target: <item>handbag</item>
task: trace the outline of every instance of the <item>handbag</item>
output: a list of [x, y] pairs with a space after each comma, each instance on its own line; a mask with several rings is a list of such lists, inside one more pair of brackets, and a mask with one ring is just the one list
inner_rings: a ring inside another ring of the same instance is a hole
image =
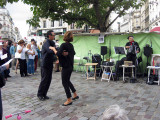
[[15, 54], [15, 58], [21, 58], [21, 54], [17, 52]]
[[0, 87], [1, 89], [4, 85], [5, 87], [6, 81], [7, 80], [5, 80], [3, 75], [2, 74], [1, 72], [0, 75]]

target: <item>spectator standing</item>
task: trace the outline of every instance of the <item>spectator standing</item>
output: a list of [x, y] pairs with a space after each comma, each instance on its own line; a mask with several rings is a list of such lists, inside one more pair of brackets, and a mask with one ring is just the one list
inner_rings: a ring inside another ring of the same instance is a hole
[[[1, 91], [1, 87], [0, 90], [0, 120], [2, 120], [3, 112], [2, 102]], [[5, 66], [0, 66], [0, 73], [4, 73], [3, 72], [3, 71], [9, 69], [9, 64]], [[2, 78], [4, 77], [2, 76], [1, 76]], [[0, 45], [2, 44], [1, 42]], [[1, 75], [3, 74], [0, 74]]]
[[4, 55], [3, 43], [1, 41], [0, 43], [0, 66], [4, 64], [5, 62], [4, 58], [3, 60], [1, 60], [1, 56]]
[[[2, 65], [6, 62], [3, 60], [1, 60], [1, 56], [2, 56], [4, 51], [3, 50], [5, 49], [2, 49], [3, 45], [1, 41], [0, 43], [0, 78], [4, 78], [4, 70], [5, 72], [8, 68], [9, 70], [9, 64], [5, 66], [1, 66]], [[2, 104], [1, 91], [1, 87], [0, 90], [0, 120], [2, 120], [3, 110]]]
[[34, 74], [34, 64], [35, 54], [34, 50], [31, 49], [31, 44], [28, 44], [27, 47], [28, 51], [27, 54], [28, 52], [28, 57], [27, 68], [27, 72], [30, 74]]
[[17, 51], [20, 55], [20, 58], [18, 59], [20, 66], [20, 73], [21, 77], [27, 76], [27, 65], [26, 61], [25, 54], [27, 51], [24, 45], [25, 44], [24, 40], [21, 40], [18, 42]]
[[[11, 54], [11, 57], [13, 59], [12, 61], [12, 70], [15, 70], [16, 61], [18, 60], [15, 58], [15, 52], [16, 52], [17, 43], [15, 42], [13, 43], [13, 45], [10, 47], [10, 54]], [[14, 58], [14, 59], [13, 59]]]
[[34, 49], [35, 53], [34, 66], [36, 68], [34, 68], [36, 72], [37, 68], [38, 56], [37, 50], [36, 43], [34, 39], [31, 39], [31, 47], [33, 51]]
[[[3, 55], [7, 54], [7, 58], [4, 59], [4, 63], [8, 61], [10, 57], [10, 55], [8, 54], [10, 54], [8, 50], [8, 46], [7, 48], [8, 44], [8, 41], [5, 41], [3, 44]], [[9, 75], [10, 71], [9, 69], [5, 70], [4, 71], [4, 77], [6, 81], [8, 77], [12, 77]]]
[[42, 42], [40, 42], [40, 45], [38, 47], [41, 52], [42, 50]]
[[[55, 63], [55, 72], [59, 72], [60, 71], [59, 68], [59, 60], [57, 56], [57, 61]], [[56, 49], [58, 52], [60, 45], [59, 44], [59, 40], [56, 40], [55, 46], [56, 44]]]
[[42, 42], [40, 42], [40, 45], [38, 47], [39, 50], [38, 55], [38, 65], [41, 66], [41, 64], [42, 58], [41, 60], [42, 56], [42, 53], [41, 55], [42, 51]]

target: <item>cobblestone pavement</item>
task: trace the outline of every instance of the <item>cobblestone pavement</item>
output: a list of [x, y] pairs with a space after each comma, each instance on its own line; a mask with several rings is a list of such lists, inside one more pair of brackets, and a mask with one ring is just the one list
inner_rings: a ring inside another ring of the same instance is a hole
[[[32, 110], [32, 112], [21, 116], [23, 120], [102, 120], [102, 115], [105, 109], [111, 105], [115, 104], [119, 105], [126, 110], [130, 120], [160, 120], [160, 86], [156, 85], [148, 85], [143, 82], [134, 84], [130, 83], [122, 83], [122, 80], [117, 82], [113, 81], [108, 82], [104, 81], [101, 82], [99, 77], [96, 81], [92, 80], [87, 80], [81, 76], [83, 74], [73, 72], [71, 79], [76, 89], [80, 99], [74, 101], [72, 105], [66, 107], [62, 106], [66, 99], [65, 93], [61, 83], [61, 76], [60, 78], [61, 73], [53, 73], [53, 77], [51, 85], [49, 90], [48, 95], [51, 99], [44, 101], [39, 101], [36, 95], [37, 91], [40, 81], [40, 70], [34, 75], [27, 77], [21, 78], [19, 74], [16, 74], [12, 71], [11, 73], [12, 77], [8, 79], [6, 86], [2, 89], [3, 107], [4, 112], [3, 117], [10, 114], [18, 112], [22, 110]], [[14, 116], [8, 120], [16, 119], [16, 116]]]

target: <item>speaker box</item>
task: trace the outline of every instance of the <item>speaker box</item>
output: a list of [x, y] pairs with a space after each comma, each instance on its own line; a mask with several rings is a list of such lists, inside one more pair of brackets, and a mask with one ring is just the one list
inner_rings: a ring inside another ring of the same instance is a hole
[[[101, 56], [98, 54], [94, 54], [92, 57], [92, 63], [98, 63], [98, 66], [97, 64], [96, 68], [100, 68], [101, 62]], [[93, 67], [94, 67], [94, 66], [93, 65]]]
[[150, 55], [154, 52], [153, 51], [151, 47], [144, 47], [144, 55], [147, 57], [152, 56]]
[[107, 54], [107, 46], [101, 46], [101, 55], [103, 55]]

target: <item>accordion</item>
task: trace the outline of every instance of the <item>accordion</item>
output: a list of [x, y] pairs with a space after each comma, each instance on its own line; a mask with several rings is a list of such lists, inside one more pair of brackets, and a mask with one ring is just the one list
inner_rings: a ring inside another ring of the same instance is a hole
[[128, 49], [128, 53], [135, 54], [136, 53], [135, 49], [136, 45], [135, 47], [133, 44], [129, 46], [131, 47]]

